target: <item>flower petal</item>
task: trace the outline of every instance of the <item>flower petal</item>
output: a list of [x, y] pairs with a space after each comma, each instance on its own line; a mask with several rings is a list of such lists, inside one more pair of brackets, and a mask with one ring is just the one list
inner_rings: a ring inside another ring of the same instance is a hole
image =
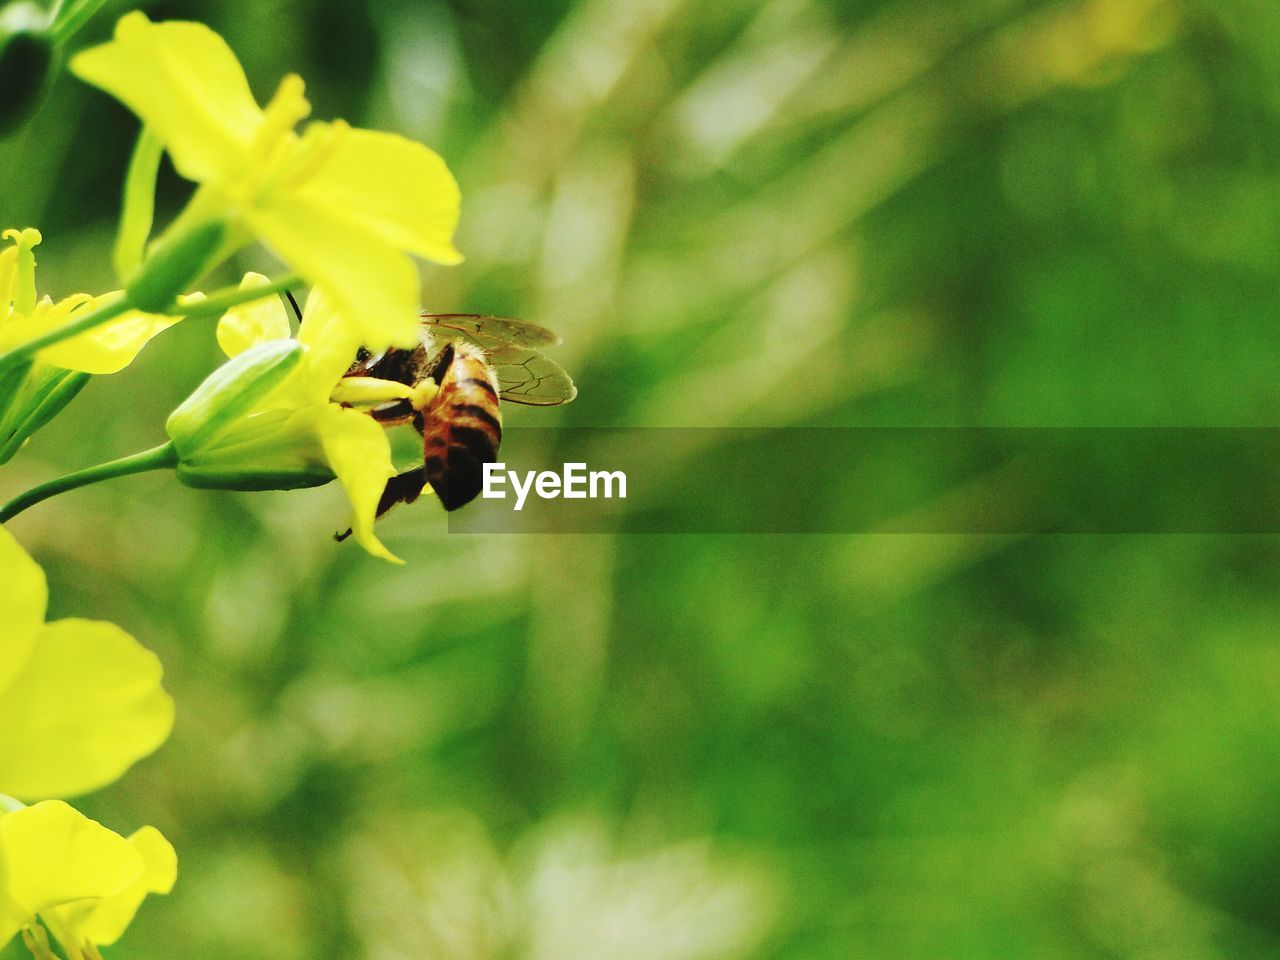
[[265, 116], [251, 93], [240, 63], [222, 38], [203, 24], [177, 21], [153, 23], [143, 14], [135, 11], [120, 18], [112, 41], [83, 51], [72, 58], [70, 68], [74, 74], [121, 100], [162, 138], [180, 175], [197, 182], [216, 181], [234, 177]]
[[334, 387], [350, 367], [362, 342], [359, 329], [335, 308], [333, 296], [321, 286], [312, 289], [308, 297], [298, 339], [308, 350], [305, 378], [305, 395], [308, 403], [319, 404], [327, 403]]
[[0, 528], [0, 704], [7, 698], [6, 689], [27, 664], [34, 644], [43, 627], [47, 601], [47, 585], [44, 573], [6, 529]]
[[330, 208], [281, 193], [267, 207], [244, 210], [245, 223], [285, 262], [314, 286], [322, 286], [338, 311], [354, 329], [358, 340], [376, 351], [390, 346], [413, 347], [418, 339], [419, 279], [413, 262], [370, 230], [355, 226]]
[[359, 223], [396, 248], [442, 264], [456, 264], [463, 259], [451, 242], [459, 220], [460, 194], [458, 184], [441, 157], [423, 145], [392, 133], [351, 129], [337, 139], [336, 146], [323, 165], [296, 191], [303, 201], [330, 209]]
[[[219, 345], [228, 357], [233, 357], [256, 344], [270, 340], [290, 338], [291, 334], [290, 320], [278, 295], [272, 296], [231, 308], [218, 322], [216, 334]], [[244, 276], [240, 285], [241, 290], [270, 285], [270, 279], [260, 273], [250, 272]]]
[[62, 801], [49, 800], [0, 816], [0, 846], [7, 868], [8, 895], [27, 918], [62, 904], [85, 898], [113, 896], [128, 888], [145, 871], [144, 857], [129, 841], [78, 812]]
[[[39, 359], [54, 366], [91, 374], [109, 374], [118, 372], [128, 366], [148, 342], [159, 333], [178, 322], [181, 318], [130, 310], [116, 319], [39, 352]], [[109, 294], [76, 304], [59, 320], [56, 306], [40, 325], [51, 329], [81, 313], [95, 309], [116, 294]], [[42, 331], [33, 331], [32, 336]]]
[[370, 554], [398, 563], [402, 562], [387, 550], [373, 532], [377, 506], [387, 482], [396, 472], [391, 458], [390, 445], [385, 430], [370, 417], [352, 410], [330, 405], [317, 412], [316, 429], [331, 467], [344, 488], [353, 509], [352, 529], [356, 541]]
[[60, 911], [64, 925], [74, 931], [78, 937], [99, 946], [107, 946], [119, 939], [133, 919], [142, 902], [149, 893], [166, 894], [172, 890], [177, 874], [177, 856], [171, 844], [157, 829], [148, 826], [136, 831], [127, 841], [142, 858], [143, 870], [131, 884], [119, 892], [88, 903], [78, 909], [75, 904]]
[[48, 624], [41, 633], [24, 668], [0, 698], [0, 791], [21, 798], [74, 795], [96, 789], [118, 778], [132, 763], [154, 751], [168, 737], [173, 721], [173, 701], [161, 687], [162, 669], [158, 659], [119, 627], [105, 622], [68, 619]]

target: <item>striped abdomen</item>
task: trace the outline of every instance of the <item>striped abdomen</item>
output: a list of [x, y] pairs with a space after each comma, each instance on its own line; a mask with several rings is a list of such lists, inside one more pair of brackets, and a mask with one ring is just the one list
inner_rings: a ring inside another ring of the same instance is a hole
[[502, 436], [502, 426], [496, 379], [479, 348], [463, 343], [453, 343], [444, 348], [452, 353], [447, 368], [439, 379], [439, 391], [421, 414], [426, 479], [438, 496], [446, 510], [453, 510], [475, 499], [483, 486], [483, 465], [495, 461]]

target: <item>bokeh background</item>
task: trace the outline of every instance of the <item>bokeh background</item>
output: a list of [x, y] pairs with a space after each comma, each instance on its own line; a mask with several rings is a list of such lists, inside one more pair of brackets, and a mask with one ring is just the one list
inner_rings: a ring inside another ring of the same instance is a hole
[[[331, 542], [346, 513], [339, 490], [243, 495], [187, 490], [162, 474], [78, 491], [30, 511], [11, 527], [51, 574], [53, 615], [114, 619], [161, 653], [180, 716], [170, 744], [82, 807], [121, 831], [154, 822], [179, 848], [182, 874], [171, 898], [149, 902], [111, 958], [419, 960], [817, 960], [821, 958], [1273, 958], [1280, 949], [1280, 543], [1267, 536], [459, 536], [429, 502], [390, 515], [384, 539], [410, 563], [398, 569]], [[155, 18], [199, 18], [228, 37], [263, 101], [289, 69], [304, 75], [316, 114], [399, 131], [439, 149], [463, 183], [462, 267], [424, 270], [425, 300], [433, 309], [504, 313], [554, 326], [582, 395], [563, 410], [508, 410], [509, 423], [534, 426], [1275, 425], [1280, 409], [1280, 7], [1268, 0], [550, 0], [174, 2], [139, 4]], [[62, 74], [32, 122], [0, 147], [0, 222], [44, 230], [39, 283], [51, 295], [110, 288], [109, 247], [135, 121], [112, 101]], [[58, 473], [157, 443], [165, 414], [214, 364], [212, 331], [196, 322], [167, 332], [125, 375], [97, 380], [3, 472], [5, 496]], [[76, 43], [102, 38], [126, 4], [111, 3]], [[167, 171], [160, 209], [176, 211], [188, 188]], [[271, 263], [250, 253], [221, 279]], [[696, 487], [696, 455], [680, 467]]]

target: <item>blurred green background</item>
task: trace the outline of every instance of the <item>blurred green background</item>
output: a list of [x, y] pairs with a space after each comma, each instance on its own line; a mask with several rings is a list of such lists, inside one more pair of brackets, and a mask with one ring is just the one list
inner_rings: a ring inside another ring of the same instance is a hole
[[[154, 822], [180, 850], [175, 894], [148, 903], [113, 958], [632, 960], [911, 958], [1274, 958], [1280, 947], [1280, 543], [1266, 536], [450, 536], [432, 503], [393, 512], [383, 536], [409, 564], [396, 569], [329, 539], [347, 517], [339, 490], [241, 496], [189, 490], [151, 474], [77, 492], [31, 510], [11, 527], [51, 575], [52, 615], [111, 618], [161, 653], [180, 716], [170, 744], [83, 808], [121, 831]], [[400, 131], [440, 150], [463, 184], [462, 267], [423, 272], [429, 307], [524, 316], [557, 329], [582, 395], [563, 411], [508, 409], [509, 423], [540, 426], [1031, 425], [1275, 425], [1280, 411], [1280, 7], [1268, 0], [775, 0], [710, 4], [676, 0], [192, 2], [141, 4], [155, 18], [199, 18], [230, 40], [262, 101], [289, 69], [304, 75], [316, 115]], [[110, 288], [109, 247], [135, 121], [113, 101], [62, 74], [32, 122], [0, 147], [0, 223], [42, 228], [40, 287], [55, 296]], [[169, 331], [123, 376], [99, 379], [4, 471], [5, 496], [61, 472], [155, 444], [165, 415], [216, 361], [208, 324]], [[104, 38], [124, 4], [113, 3], [75, 42]], [[176, 211], [188, 189], [167, 171], [160, 208]], [[271, 261], [247, 254], [222, 280]]]

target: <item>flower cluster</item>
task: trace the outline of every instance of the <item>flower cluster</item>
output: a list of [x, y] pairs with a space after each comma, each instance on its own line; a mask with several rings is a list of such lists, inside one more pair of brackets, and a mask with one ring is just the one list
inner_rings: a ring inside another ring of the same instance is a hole
[[[177, 321], [174, 317], [150, 314], [132, 309], [90, 329], [39, 350], [28, 362], [9, 366], [0, 375], [0, 463], [8, 461], [36, 429], [51, 418], [76, 395], [91, 374], [117, 373], [129, 364], [151, 338]], [[43, 241], [40, 232], [33, 228], [4, 230], [2, 240], [11, 242], [0, 252], [0, 351], [8, 351], [37, 341], [106, 305], [121, 301], [120, 290], [100, 296], [78, 293], [56, 301], [36, 294], [34, 248]]]
[[[353, 408], [356, 403], [373, 404], [414, 396], [414, 390], [399, 383], [365, 378], [358, 382], [343, 377], [360, 343], [322, 292], [317, 289], [309, 297], [296, 341], [280, 299], [274, 297], [231, 310], [218, 321], [218, 342], [231, 360], [212, 375], [169, 418], [165, 427], [179, 455], [178, 477], [190, 485], [245, 489], [275, 489], [324, 483], [336, 475], [354, 507], [352, 526], [356, 540], [373, 555], [395, 560], [372, 532], [377, 506], [387, 481], [395, 474], [389, 441], [377, 422]], [[246, 290], [267, 285], [266, 277], [249, 273], [241, 284]]]
[[393, 134], [352, 128], [342, 122], [312, 122], [300, 136], [293, 128], [310, 113], [301, 77], [287, 75], [264, 110], [256, 103], [239, 62], [221, 37], [200, 23], [153, 23], [137, 11], [119, 20], [113, 41], [78, 54], [71, 61], [72, 72], [118, 98], [140, 117], [166, 148], [179, 174], [199, 185], [190, 202], [159, 243], [174, 243], [213, 222], [226, 227], [221, 256], [259, 238], [312, 286], [323, 289], [362, 341], [375, 347], [412, 345], [417, 332], [418, 276], [409, 254], [449, 265], [462, 259], [451, 243], [461, 204], [458, 187], [441, 158], [426, 147]]
[[[451, 243], [461, 204], [458, 187], [441, 158], [426, 147], [394, 134], [352, 128], [342, 121], [309, 123], [300, 133], [294, 129], [310, 112], [299, 76], [287, 75], [264, 109], [255, 101], [238, 60], [220, 36], [197, 22], [153, 22], [138, 11], [120, 18], [111, 41], [73, 55], [70, 70], [128, 105], [144, 123], [129, 173], [114, 260], [123, 288], [95, 298], [81, 293], [57, 302], [35, 297], [33, 248], [41, 238], [36, 230], [9, 231], [14, 244], [0, 258], [0, 358], [0, 463], [75, 397], [90, 375], [115, 372], [128, 364], [147, 341], [183, 317], [223, 315], [218, 338], [229, 358], [168, 420], [169, 445], [52, 483], [0, 507], [0, 522], [52, 493], [136, 470], [173, 467], [188, 485], [234, 489], [292, 489], [340, 480], [352, 504], [355, 539], [371, 554], [395, 560], [371, 532], [377, 503], [393, 470], [386, 437], [376, 423], [358, 411], [361, 400], [394, 399], [408, 389], [398, 384], [370, 383], [339, 383], [361, 346], [373, 352], [418, 343], [419, 280], [412, 256], [450, 265], [462, 259]], [[257, 239], [294, 272], [276, 281], [254, 274], [235, 290], [186, 294], [205, 272]], [[151, 242], [155, 179], [162, 151], [196, 188], [182, 212]], [[311, 286], [306, 321], [296, 341], [275, 293], [297, 283]]]
[[78, 795], [107, 785], [164, 742], [173, 724], [173, 702], [162, 687], [159, 660], [119, 627], [105, 622], [74, 619], [45, 622], [47, 587], [43, 572], [6, 531], [0, 528], [0, 794], [0, 945], [22, 930], [31, 935], [39, 920], [61, 944], [69, 957], [92, 956], [98, 946], [116, 941], [148, 893], [167, 893], [176, 877], [176, 855], [159, 831], [147, 826], [125, 838], [79, 813], [58, 798]]
[[[461, 204], [458, 186], [442, 160], [427, 147], [393, 134], [354, 128], [339, 120], [296, 127], [311, 112], [300, 77], [287, 75], [264, 108], [254, 99], [239, 62], [220, 36], [197, 22], [154, 22], [136, 11], [120, 18], [111, 40], [67, 59], [71, 72], [126, 104], [143, 123], [129, 171], [113, 262], [120, 289], [53, 298], [37, 293], [35, 251], [43, 238], [35, 228], [5, 230], [0, 241], [0, 464], [8, 461], [95, 376], [120, 372], [157, 335], [184, 318], [219, 317], [217, 339], [228, 359], [167, 419], [164, 445], [40, 485], [0, 507], [0, 523], [56, 492], [137, 470], [171, 466], [187, 485], [236, 489], [288, 489], [339, 480], [352, 503], [354, 536], [371, 554], [395, 560], [372, 532], [378, 500], [394, 471], [386, 433], [363, 409], [400, 398], [424, 403], [421, 387], [345, 375], [358, 351], [414, 346], [418, 339], [419, 279], [413, 257], [450, 265], [462, 259], [451, 243]], [[88, 818], [64, 800], [109, 785], [168, 738], [174, 712], [155, 656], [113, 623], [76, 619], [45, 622], [47, 587], [42, 569], [0, 527], [0, 948], [19, 934], [39, 960], [90, 960], [122, 934], [147, 894], [168, 892], [175, 882], [177, 855], [158, 830], [145, 826], [126, 837]], [[82, 0], [47, 15], [37, 6], [7, 6], [0, 16], [0, 72], [8, 79], [34, 51], [42, 55], [39, 77], [0, 96], [0, 136], [24, 118], [66, 43], [102, 3]], [[237, 288], [192, 294], [209, 271], [258, 240], [290, 271], [274, 279], [251, 273]], [[152, 239], [156, 175], [163, 152], [196, 188], [181, 213]], [[295, 337], [277, 293], [302, 284], [311, 288], [301, 329]]]

